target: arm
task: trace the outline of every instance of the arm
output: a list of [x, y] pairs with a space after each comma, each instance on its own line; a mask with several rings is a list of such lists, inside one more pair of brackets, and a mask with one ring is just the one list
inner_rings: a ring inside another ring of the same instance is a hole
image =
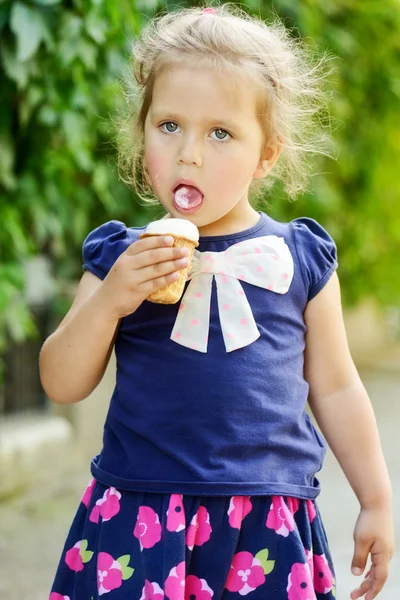
[[87, 270], [82, 276], [75, 299], [69, 311], [54, 333], [49, 336], [42, 347], [39, 358], [39, 367], [42, 386], [51, 400], [57, 403], [74, 403], [86, 398], [97, 386], [103, 376], [109, 361], [121, 321], [111, 317], [101, 294], [102, 281]]
[[359, 588], [352, 593], [352, 598], [356, 598], [370, 590], [365, 600], [372, 600], [381, 589], [387, 577], [388, 564], [393, 552], [393, 531], [391, 512], [391, 486], [380, 443], [378, 430], [370, 400], [351, 357], [346, 336], [342, 313], [339, 280], [335, 272], [322, 290], [308, 304], [304, 313], [306, 328], [306, 342], [304, 375], [309, 384], [309, 405], [329, 445], [341, 466], [360, 503], [361, 512], [355, 531], [355, 554], [352, 565], [354, 569], [364, 570], [368, 554], [371, 553], [372, 564], [371, 573]]
[[148, 295], [165, 287], [178, 279], [180, 270], [188, 265], [187, 248], [173, 247], [173, 238], [166, 236], [151, 236], [133, 243], [119, 256], [103, 281], [89, 272], [85, 272], [81, 279], [76, 297], [70, 310], [55, 332], [47, 339], [42, 348], [39, 359], [39, 368], [42, 385], [51, 400], [57, 403], [74, 403], [86, 398], [95, 388], [103, 376], [111, 354], [122, 318], [135, 312]]

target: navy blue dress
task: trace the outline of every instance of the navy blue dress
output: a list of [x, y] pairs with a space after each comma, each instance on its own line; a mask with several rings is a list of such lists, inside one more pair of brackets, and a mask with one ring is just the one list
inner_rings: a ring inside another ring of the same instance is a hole
[[[171, 600], [217, 600], [248, 595], [251, 600], [332, 600], [335, 596], [334, 568], [316, 498], [320, 490], [316, 475], [322, 465], [327, 445], [305, 411], [309, 384], [303, 378], [305, 325], [303, 315], [307, 303], [320, 291], [337, 267], [336, 248], [331, 236], [313, 219], [303, 218], [281, 224], [261, 212], [258, 224], [237, 234], [201, 238], [181, 304], [165, 306], [144, 302], [135, 313], [123, 319], [116, 342], [117, 379], [105, 425], [102, 450], [91, 463], [92, 480], [86, 489], [66, 541], [49, 600], [94, 600], [108, 593], [111, 600], [167, 598]], [[119, 221], [110, 221], [90, 233], [83, 245], [84, 267], [103, 279], [118, 258], [144, 229], [127, 227]]]

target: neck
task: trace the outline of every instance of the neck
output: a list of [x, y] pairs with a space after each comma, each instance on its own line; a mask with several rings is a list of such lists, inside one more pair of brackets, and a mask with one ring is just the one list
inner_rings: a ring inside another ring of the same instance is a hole
[[255, 225], [256, 225], [260, 217], [259, 213], [253, 209], [249, 204], [247, 209], [244, 213], [242, 209], [237, 215], [234, 210], [218, 220], [203, 226], [199, 227], [199, 232], [201, 237], [206, 236], [211, 236], [226, 235], [240, 232], [250, 228]]

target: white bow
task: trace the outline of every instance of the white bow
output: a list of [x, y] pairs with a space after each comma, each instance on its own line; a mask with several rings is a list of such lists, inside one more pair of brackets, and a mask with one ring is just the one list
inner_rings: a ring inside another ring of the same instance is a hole
[[289, 289], [294, 273], [293, 259], [289, 249], [283, 238], [275, 235], [269, 235], [244, 241], [233, 245], [223, 252], [201, 252], [194, 250], [191, 267], [188, 278], [191, 280], [182, 298], [170, 339], [184, 346], [203, 353], [207, 352], [212, 284], [214, 276], [216, 281], [219, 317], [226, 351], [229, 352], [251, 344], [260, 336], [251, 309], [239, 280], [252, 284], [278, 294], [285, 294]]

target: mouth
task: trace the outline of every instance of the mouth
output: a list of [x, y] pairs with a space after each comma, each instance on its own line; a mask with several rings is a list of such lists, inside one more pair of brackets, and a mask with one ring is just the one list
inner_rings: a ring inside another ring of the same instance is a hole
[[172, 192], [172, 201], [175, 209], [184, 214], [197, 212], [201, 207], [204, 201], [204, 195], [197, 187], [191, 184], [181, 183], [175, 187]]

